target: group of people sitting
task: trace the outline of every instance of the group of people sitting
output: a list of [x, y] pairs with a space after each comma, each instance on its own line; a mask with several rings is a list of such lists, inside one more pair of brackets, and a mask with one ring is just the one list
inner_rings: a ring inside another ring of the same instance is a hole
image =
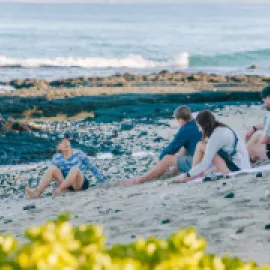
[[[225, 174], [251, 168], [250, 162], [254, 162], [259, 159], [270, 160], [270, 112], [267, 112], [263, 122], [253, 126], [251, 130], [247, 132], [246, 137], [247, 143], [236, 134], [235, 131], [225, 124], [217, 121], [213, 113], [207, 110], [198, 113], [194, 120], [190, 108], [186, 106], [181, 106], [174, 111], [174, 116], [180, 127], [175, 137], [165, 149], [161, 153], [159, 162], [150, 170], [146, 174], [130, 179], [121, 180], [121, 184], [125, 186], [137, 184], [159, 178], [167, 172], [169, 168], [172, 175], [179, 175], [174, 182], [185, 183], [198, 177], [205, 175], [206, 172], [214, 171]], [[97, 179], [100, 184], [106, 182], [97, 167], [91, 162], [86, 154], [79, 150], [73, 150], [70, 143], [69, 138], [64, 138], [57, 146], [58, 153], [52, 159], [51, 165], [44, 175], [37, 189], [26, 188], [27, 193], [30, 198], [38, 198], [54, 179], [58, 187], [52, 192], [56, 196], [65, 190], [71, 190], [76, 191], [88, 189], [89, 183], [86, 176], [89, 169]], [[270, 86], [263, 88], [262, 97], [266, 110], [270, 111]], [[254, 134], [259, 130], [263, 130], [263, 133], [259, 135]]]

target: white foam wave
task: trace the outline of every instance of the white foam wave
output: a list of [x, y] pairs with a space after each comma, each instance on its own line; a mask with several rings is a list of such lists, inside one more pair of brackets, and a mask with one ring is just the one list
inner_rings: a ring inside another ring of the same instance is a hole
[[48, 58], [31, 58], [25, 59], [15, 58], [11, 58], [4, 56], [0, 56], [0, 67], [22, 67], [27, 68], [50, 67], [70, 67], [93, 68], [129, 68], [142, 69], [146, 68], [167, 67], [180, 67], [184, 68], [188, 67], [189, 63], [189, 56], [187, 52], [177, 55], [174, 59], [167, 61], [157, 61], [146, 59], [140, 55], [130, 55], [124, 58], [103, 58], [99, 57], [85, 58], [75, 58], [71, 57], [65, 58], [59, 57], [50, 59]]

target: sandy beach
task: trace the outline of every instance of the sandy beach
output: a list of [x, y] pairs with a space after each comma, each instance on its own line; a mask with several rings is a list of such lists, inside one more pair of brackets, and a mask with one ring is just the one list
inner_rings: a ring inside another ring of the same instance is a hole
[[[269, 223], [270, 196], [269, 173], [263, 173], [262, 178], [255, 175], [240, 176], [208, 183], [168, 184], [168, 180], [162, 180], [130, 187], [123, 187], [115, 185], [121, 178], [131, 176], [146, 171], [157, 159], [158, 150], [171, 138], [178, 128], [173, 120], [164, 120], [166, 127], [154, 125], [148, 129], [150, 139], [144, 140], [135, 147], [137, 154], [141, 151], [145, 153], [144, 158], [134, 155], [130, 160], [130, 154], [108, 159], [97, 160], [110, 183], [105, 186], [95, 186], [84, 192], [74, 193], [66, 192], [61, 196], [53, 199], [49, 193], [40, 199], [30, 200], [25, 197], [23, 190], [29, 178], [36, 174], [41, 165], [45, 168], [45, 164], [31, 165], [27, 172], [27, 166], [1, 166], [1, 175], [14, 173], [17, 181], [13, 188], [21, 187], [21, 193], [3, 198], [0, 205], [0, 233], [12, 233], [21, 239], [25, 228], [32, 225], [39, 224], [66, 210], [71, 211], [73, 224], [92, 223], [103, 225], [109, 244], [118, 243], [127, 243], [140, 236], [146, 237], [151, 236], [164, 237], [174, 232], [178, 229], [192, 226], [196, 228], [199, 234], [206, 238], [208, 242], [208, 251], [220, 254], [228, 254], [232, 256], [238, 256], [245, 260], [254, 260], [260, 264], [269, 263], [270, 238], [269, 233], [264, 227]], [[242, 136], [253, 123], [260, 121], [265, 112], [258, 106], [247, 107], [243, 106], [229, 106], [215, 112], [218, 118], [233, 127]], [[135, 134], [144, 130], [147, 126], [139, 125], [133, 130], [123, 132], [120, 139], [125, 144], [131, 134]], [[153, 140], [157, 135], [165, 140], [158, 145], [154, 144]], [[225, 199], [224, 195], [232, 191], [236, 196], [231, 199]], [[35, 205], [29, 210], [22, 210], [27, 205]], [[149, 145], [150, 150], [146, 151], [142, 142]], [[133, 170], [127, 171], [126, 169], [133, 164]], [[25, 176], [20, 178], [20, 174]], [[151, 133], [155, 129], [155, 133]]]

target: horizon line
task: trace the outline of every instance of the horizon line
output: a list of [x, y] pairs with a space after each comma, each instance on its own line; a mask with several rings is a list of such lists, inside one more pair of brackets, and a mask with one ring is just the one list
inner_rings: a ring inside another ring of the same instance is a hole
[[0, 4], [146, 4], [144, 5], [151, 4], [176, 4], [183, 5], [181, 4], [188, 5], [210, 5], [208, 4], [215, 5], [238, 5], [247, 6], [252, 5], [250, 6], [270, 5], [270, 2], [263, 0], [252, 1], [252, 0], [247, 3], [243, 3], [243, 1], [239, 0], [234, 1], [230, 0], [226, 4], [226, 0], [222, 2], [218, 2], [211, 0], [207, 0], [203, 3], [197, 0], [190, 1], [186, 0], [179, 0], [182, 2], [180, 2], [176, 0], [170, 0], [165, 2], [161, 0], [152, 0], [149, 2], [144, 1], [146, 0], [128, 0], [130, 1], [122, 0], [94, 0], [90, 2], [89, 0], [42, 0], [37, 2], [36, 0], [0, 0]]

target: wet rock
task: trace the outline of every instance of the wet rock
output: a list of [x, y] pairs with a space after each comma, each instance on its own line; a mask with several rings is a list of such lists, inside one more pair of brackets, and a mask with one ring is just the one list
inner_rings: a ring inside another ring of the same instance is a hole
[[227, 194], [223, 197], [226, 198], [234, 198], [235, 196], [234, 192], [231, 192]]
[[171, 220], [169, 219], [165, 219], [161, 221], [161, 224], [167, 224], [171, 222]]
[[236, 234], [240, 234], [243, 233], [245, 228], [243, 227], [241, 227], [237, 229]]
[[27, 205], [23, 207], [23, 210], [29, 210], [34, 209], [37, 207], [33, 204], [29, 204], [31, 205]]
[[6, 219], [5, 221], [4, 219], [4, 224], [12, 223], [14, 221], [11, 219]]
[[248, 69], [251, 69], [256, 70], [260, 69], [260, 67], [254, 64], [255, 65], [251, 65]]
[[117, 155], [121, 155], [125, 152], [123, 152], [120, 145], [116, 145], [111, 151], [112, 154]]
[[122, 132], [123, 131], [128, 131], [132, 129], [133, 129], [133, 125], [131, 124], [126, 123], [122, 123], [120, 128]]
[[154, 142], [159, 142], [163, 141], [163, 138], [159, 137], [158, 137], [154, 139]]

